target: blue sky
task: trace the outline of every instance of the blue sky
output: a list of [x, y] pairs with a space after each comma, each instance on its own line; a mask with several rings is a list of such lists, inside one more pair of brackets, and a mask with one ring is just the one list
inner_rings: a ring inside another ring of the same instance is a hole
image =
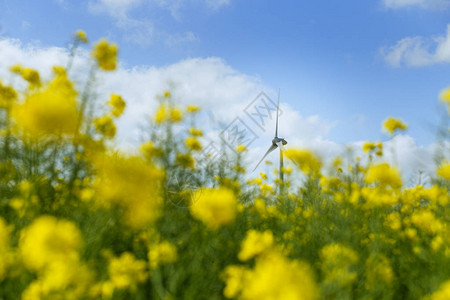
[[16, 39], [24, 43], [37, 43], [43, 47], [55, 46], [66, 47], [70, 42], [70, 34], [78, 29], [86, 30], [92, 42], [104, 36], [120, 44], [120, 59], [125, 67], [142, 66], [165, 67], [185, 59], [217, 57], [239, 73], [258, 78], [262, 85], [272, 90], [281, 89], [282, 99], [303, 116], [317, 115], [333, 124], [326, 137], [338, 143], [347, 143], [360, 140], [388, 140], [381, 130], [381, 122], [389, 115], [402, 118], [411, 126], [408, 132], [419, 144], [428, 145], [435, 141], [435, 128], [443, 109], [438, 104], [438, 95], [450, 82], [450, 42], [446, 32], [450, 19], [449, 0], [404, 0], [346, 1], [319, 0], [315, 1], [217, 0], [87, 0], [81, 1], [59, 0], [26, 1], [22, 0], [0, 0], [0, 20], [2, 37]]

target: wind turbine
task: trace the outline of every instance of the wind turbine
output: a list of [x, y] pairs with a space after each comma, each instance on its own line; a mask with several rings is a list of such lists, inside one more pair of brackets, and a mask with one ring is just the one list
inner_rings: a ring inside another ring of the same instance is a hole
[[262, 161], [266, 158], [269, 153], [273, 152], [276, 148], [280, 147], [280, 165], [279, 169], [280, 179], [282, 183], [284, 182], [283, 165], [283, 152], [282, 148], [280, 144], [285, 145], [287, 144], [287, 141], [283, 138], [278, 137], [278, 127], [279, 107], [280, 91], [279, 89], [278, 96], [277, 110], [276, 117], [276, 125], [275, 136], [272, 140], [272, 144], [268, 150], [256, 166], [253, 171], [255, 171]]

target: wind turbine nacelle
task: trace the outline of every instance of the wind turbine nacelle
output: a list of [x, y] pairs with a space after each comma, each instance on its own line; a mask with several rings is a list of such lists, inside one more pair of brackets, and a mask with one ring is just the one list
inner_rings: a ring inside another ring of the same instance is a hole
[[287, 141], [283, 138], [281, 138], [275, 137], [272, 141], [273, 144], [278, 145], [281, 141], [282, 145], [286, 145], [287, 143]]

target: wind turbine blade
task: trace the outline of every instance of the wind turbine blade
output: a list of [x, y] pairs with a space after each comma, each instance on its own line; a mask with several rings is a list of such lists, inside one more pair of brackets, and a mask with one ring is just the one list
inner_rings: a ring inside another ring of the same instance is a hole
[[279, 109], [279, 104], [280, 94], [280, 90], [279, 88], [278, 97], [277, 109], [276, 116], [276, 125], [275, 138], [279, 137], [278, 136], [278, 125]]
[[274, 144], [271, 145], [271, 146], [260, 161], [258, 163], [254, 169], [253, 171], [257, 170], [256, 169], [264, 159], [265, 159], [268, 154], [275, 150], [278, 146]]

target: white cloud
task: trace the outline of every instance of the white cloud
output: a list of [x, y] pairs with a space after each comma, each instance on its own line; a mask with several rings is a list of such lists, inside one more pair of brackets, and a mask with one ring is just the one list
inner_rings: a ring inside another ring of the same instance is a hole
[[450, 63], [450, 23], [447, 27], [447, 32], [445, 36], [441, 36], [429, 39], [426, 39], [422, 37], [407, 37], [400, 40], [393, 46], [380, 48], [380, 52], [386, 62], [391, 65], [397, 67], [402, 65], [416, 67], [442, 63]]
[[410, 7], [430, 8], [433, 9], [444, 9], [450, 6], [450, 1], [448, 0], [383, 0], [383, 5], [384, 3], [385, 7], [394, 9]]
[[[202, 128], [208, 129], [207, 136], [217, 140], [223, 127], [216, 124], [228, 124], [238, 116], [257, 134], [257, 140], [251, 145], [248, 160], [248, 166], [251, 170], [267, 150], [274, 135], [275, 123], [269, 122], [263, 132], [245, 115], [244, 110], [263, 89], [271, 96], [276, 94], [269, 89], [256, 77], [246, 75], [234, 69], [220, 58], [192, 58], [162, 67], [143, 67], [125, 68], [121, 65], [115, 73], [99, 73], [96, 80], [96, 97], [99, 103], [106, 101], [110, 93], [120, 93], [128, 103], [125, 112], [118, 122], [118, 144], [129, 147], [136, 146], [140, 139], [142, 132], [140, 128], [147, 123], [148, 117], [152, 115], [158, 104], [155, 96], [169, 87], [174, 99], [182, 106], [193, 104], [200, 106], [205, 110], [197, 121]], [[316, 151], [327, 163], [336, 156], [345, 154], [347, 146], [331, 141], [326, 137], [337, 122], [325, 120], [318, 116], [303, 116], [291, 106], [283, 101], [282, 96], [280, 109], [284, 112], [280, 117], [279, 135], [286, 138], [291, 147], [304, 147]], [[12, 82], [12, 78], [7, 70], [13, 64], [19, 63], [38, 69], [44, 78], [50, 78], [52, 65], [66, 65], [69, 53], [66, 49], [55, 47], [43, 47], [38, 44], [25, 45], [16, 39], [1, 39], [0, 44], [0, 77], [3, 81]], [[388, 162], [398, 164], [407, 179], [419, 170], [432, 173], [434, 168], [433, 157], [434, 146], [424, 147], [417, 145], [413, 138], [405, 135], [398, 135], [392, 140], [385, 143], [385, 157]], [[80, 57], [74, 61], [74, 75], [78, 74], [78, 86], [83, 87], [88, 64], [89, 54], [85, 51], [79, 51]], [[362, 155], [361, 146], [363, 142], [356, 142], [349, 145], [354, 151], [354, 155]], [[278, 154], [274, 152], [269, 159], [278, 164]], [[214, 117], [215, 123], [208, 122], [209, 114]], [[393, 145], [396, 150], [395, 156], [389, 150]]]

